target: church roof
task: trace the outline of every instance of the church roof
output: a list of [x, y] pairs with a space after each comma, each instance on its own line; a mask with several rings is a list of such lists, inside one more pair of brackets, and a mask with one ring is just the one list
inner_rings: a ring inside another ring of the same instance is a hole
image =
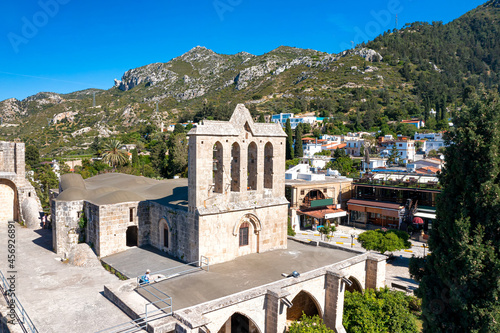
[[117, 173], [109, 173], [92, 177], [85, 180], [78, 174], [66, 174], [61, 176], [61, 192], [57, 199], [59, 201], [73, 201], [84, 200], [99, 205], [104, 205], [117, 204], [126, 202], [151, 201], [155, 201], [162, 205], [169, 206], [187, 211], [188, 199], [188, 180], [184, 178], [165, 180], [157, 180], [149, 178]]

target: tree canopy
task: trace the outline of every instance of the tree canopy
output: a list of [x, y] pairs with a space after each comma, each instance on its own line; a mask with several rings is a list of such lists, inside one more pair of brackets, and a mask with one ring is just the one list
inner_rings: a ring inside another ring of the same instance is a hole
[[293, 322], [290, 327], [288, 333], [333, 333], [334, 331], [328, 328], [324, 323], [322, 319], [318, 316], [309, 317], [303, 314], [300, 320]]
[[345, 291], [343, 322], [344, 327], [348, 333], [384, 333], [388, 332], [409, 333], [418, 333], [415, 317], [410, 310], [410, 306], [417, 302], [413, 297], [407, 296], [402, 292], [389, 290], [387, 287], [379, 290], [367, 289], [362, 293]]
[[409, 235], [405, 232], [398, 230], [390, 230], [386, 231], [379, 229], [364, 232], [358, 236], [358, 240], [361, 244], [361, 246], [367, 250], [374, 250], [379, 252], [383, 254], [386, 252], [391, 252], [412, 247], [409, 241]]
[[120, 141], [116, 140], [112, 140], [107, 143], [104, 149], [102, 156], [105, 163], [109, 163], [113, 167], [127, 163], [128, 159], [125, 151], [121, 149], [123, 145], [122, 145]]
[[285, 126], [285, 133], [287, 134], [286, 145], [286, 160], [290, 160], [294, 158], [293, 138], [293, 133], [290, 122], [290, 119], [287, 119]]
[[486, 94], [483, 90], [480, 96], [474, 95], [466, 101], [466, 105], [453, 120], [455, 128], [448, 132], [445, 138], [449, 146], [445, 151], [446, 164], [438, 178], [444, 188], [437, 202], [437, 218], [431, 230], [428, 244], [431, 252], [423, 266], [416, 264], [411, 274], [420, 279], [420, 286], [416, 293], [423, 298], [423, 317], [427, 332], [500, 332], [500, 196], [500, 110], [499, 97], [497, 93]]
[[40, 154], [38, 148], [37, 148], [33, 145], [28, 145], [27, 147], [26, 145], [25, 156], [25, 163], [31, 167], [33, 168], [35, 166], [40, 163]]
[[303, 132], [302, 131], [302, 127], [300, 123], [296, 128], [295, 131], [295, 140], [294, 153], [294, 157], [299, 158], [299, 157], [303, 157], [303, 153], [302, 136]]

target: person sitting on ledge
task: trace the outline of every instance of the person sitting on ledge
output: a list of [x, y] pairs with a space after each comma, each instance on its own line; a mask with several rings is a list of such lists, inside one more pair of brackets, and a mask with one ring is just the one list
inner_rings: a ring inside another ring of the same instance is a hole
[[149, 284], [150, 282], [150, 271], [151, 270], [147, 269], [145, 275], [141, 276], [140, 283], [141, 284]]

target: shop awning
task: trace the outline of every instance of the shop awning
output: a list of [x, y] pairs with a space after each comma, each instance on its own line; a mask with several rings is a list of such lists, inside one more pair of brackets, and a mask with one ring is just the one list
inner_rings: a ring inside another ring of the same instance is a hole
[[337, 209], [327, 208], [325, 209], [311, 210], [309, 211], [297, 210], [298, 215], [299, 214], [305, 215], [318, 219], [329, 219], [346, 216], [347, 212], [341, 209]]
[[401, 210], [405, 207], [397, 203], [390, 203], [374, 201], [366, 200], [354, 199], [350, 199], [347, 203], [349, 211], [357, 211], [362, 212], [375, 213], [380, 214], [384, 216], [394, 217], [398, 217]]
[[436, 219], [436, 214], [428, 213], [418, 212], [413, 215], [416, 217], [418, 217], [432, 219]]

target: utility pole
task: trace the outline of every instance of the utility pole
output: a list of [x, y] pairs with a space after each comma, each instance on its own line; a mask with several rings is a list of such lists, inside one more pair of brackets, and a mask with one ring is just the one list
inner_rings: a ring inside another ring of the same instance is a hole
[[352, 48], [354, 51], [354, 41], [351, 41]]
[[93, 107], [96, 107], [95, 94], [95, 92], [93, 92]]
[[396, 13], [395, 25], [396, 31], [398, 28], [398, 16]]

